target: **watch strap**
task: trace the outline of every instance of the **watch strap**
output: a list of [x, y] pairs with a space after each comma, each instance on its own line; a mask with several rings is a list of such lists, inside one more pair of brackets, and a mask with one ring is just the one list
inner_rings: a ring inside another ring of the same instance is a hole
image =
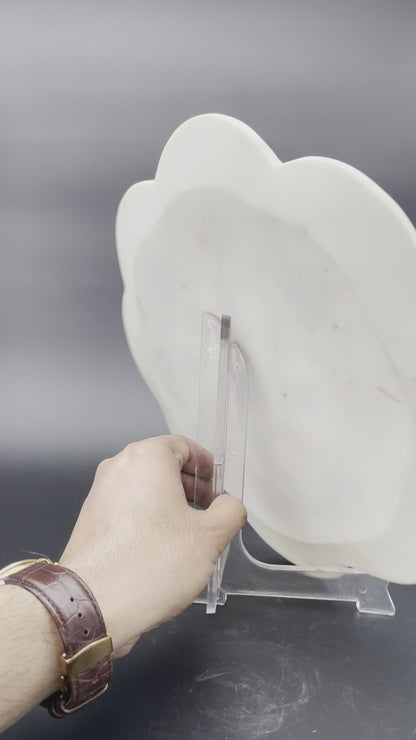
[[53, 717], [63, 717], [91, 701], [105, 691], [112, 673], [111, 653], [112, 649], [111, 638], [107, 633], [101, 611], [91, 591], [78, 575], [69, 569], [47, 561], [34, 563], [10, 575], [6, 575], [3, 580], [5, 584], [21, 586], [38, 598], [48, 610], [56, 623], [63, 643], [64, 651], [60, 657], [61, 669], [61, 689], [43, 702]]

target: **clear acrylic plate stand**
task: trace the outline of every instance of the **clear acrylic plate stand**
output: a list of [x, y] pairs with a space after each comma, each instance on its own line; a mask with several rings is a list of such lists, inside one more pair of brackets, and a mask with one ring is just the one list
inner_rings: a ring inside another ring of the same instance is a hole
[[[243, 496], [248, 404], [248, 369], [238, 343], [231, 340], [231, 318], [223, 315], [221, 319], [207, 311], [202, 318], [200, 369], [197, 433], [197, 445], [212, 453], [212, 498], [226, 492], [243, 501]], [[241, 531], [220, 557], [208, 586], [195, 602], [205, 604], [207, 613], [215, 613], [217, 605], [224, 605], [229, 595], [240, 595], [329, 600], [355, 602], [359, 612], [392, 616], [396, 612], [388, 588], [389, 583], [350, 568], [341, 569], [267, 564], [256, 559], [246, 550]], [[206, 479], [200, 473], [197, 455], [194, 504], [201, 509], [206, 505]]]

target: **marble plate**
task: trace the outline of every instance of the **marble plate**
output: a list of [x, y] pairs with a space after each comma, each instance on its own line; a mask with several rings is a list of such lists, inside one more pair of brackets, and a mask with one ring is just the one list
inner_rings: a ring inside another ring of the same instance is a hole
[[416, 520], [416, 231], [402, 210], [380, 187], [359, 171], [337, 160], [310, 156], [282, 164], [270, 148], [246, 125], [226, 116], [212, 114], [192, 118], [176, 130], [163, 151], [154, 181], [140, 182], [129, 189], [120, 203], [116, 229], [119, 260], [125, 289], [122, 310], [128, 344], [140, 372], [159, 403], [171, 431], [195, 438], [201, 314], [205, 311], [232, 316], [232, 337], [238, 341], [248, 362], [250, 382], [249, 421], [244, 499], [251, 524], [264, 540], [291, 561], [301, 565], [350, 566], [391, 581], [416, 583], [416, 538], [412, 529]]

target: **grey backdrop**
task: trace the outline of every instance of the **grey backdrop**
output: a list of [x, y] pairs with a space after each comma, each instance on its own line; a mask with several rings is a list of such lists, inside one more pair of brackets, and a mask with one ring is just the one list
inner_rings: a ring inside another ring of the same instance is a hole
[[[188, 117], [205, 112], [224, 112], [249, 123], [284, 160], [311, 154], [336, 157], [358, 167], [384, 187], [416, 222], [416, 3], [411, 0], [315, 0], [228, 0], [141, 0], [0, 0], [0, 110], [1, 364], [1, 435], [0, 562], [8, 562], [34, 550], [58, 557], [100, 459], [113, 454], [131, 440], [166, 432], [164, 420], [129, 356], [119, 316], [122, 287], [114, 246], [114, 218], [119, 199], [131, 183], [153, 177], [162, 147], [173, 130]], [[63, 723], [54, 722], [39, 708], [6, 734], [8, 738], [67, 737], [74, 732], [121, 738], [312, 738], [406, 739], [416, 736], [416, 699], [415, 589], [394, 588], [399, 614], [394, 620], [360, 617], [347, 607], [236, 600], [209, 619], [198, 606], [142, 640], [130, 656], [118, 665], [112, 689], [98, 703]], [[228, 685], [219, 679], [224, 672], [232, 676]]]

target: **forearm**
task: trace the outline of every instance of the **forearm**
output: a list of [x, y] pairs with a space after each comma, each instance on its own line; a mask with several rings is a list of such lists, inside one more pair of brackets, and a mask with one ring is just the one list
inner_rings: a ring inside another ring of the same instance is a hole
[[59, 666], [58, 657], [62, 650], [62, 644], [57, 628], [47, 610], [34, 596], [18, 586], [0, 585], [0, 733], [50, 695], [59, 689]]
[[[88, 586], [97, 601], [114, 648], [113, 657], [121, 657], [129, 651], [142, 633], [173, 617], [189, 605], [207, 584], [220, 554], [247, 519], [242, 503], [225, 494], [217, 497], [205, 511], [189, 507], [187, 501], [193, 502], [197, 448], [194, 442], [179, 436], [164, 436], [128, 445], [117, 455], [99, 464], [94, 481], [59, 564], [76, 573]], [[36, 597], [19, 586], [0, 583], [0, 732], [6, 728], [60, 688], [59, 655], [63, 654], [63, 645], [51, 614]], [[198, 448], [198, 466], [208, 491], [212, 489], [212, 455]], [[94, 693], [98, 683], [92, 680], [82, 686]], [[70, 693], [69, 699], [77, 703], [79, 695]], [[108, 679], [104, 668], [101, 678]], [[89, 633], [78, 623], [84, 635]]]

